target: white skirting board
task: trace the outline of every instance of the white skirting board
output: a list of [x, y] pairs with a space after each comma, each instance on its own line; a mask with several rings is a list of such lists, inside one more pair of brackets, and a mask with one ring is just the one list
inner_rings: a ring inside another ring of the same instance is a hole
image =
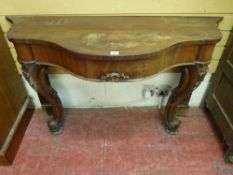
[[[111, 83], [107, 82], [106, 83], [89, 81], [77, 78], [69, 74], [54, 74], [49, 76], [51, 83], [53, 87], [58, 93], [61, 99], [62, 103], [65, 108], [101, 108], [124, 107], [137, 107], [154, 106], [158, 106], [159, 99], [157, 95], [149, 98], [144, 98], [143, 93], [143, 89], [144, 85], [153, 85], [157, 86], [166, 84], [171, 86], [176, 87], [179, 81], [180, 75], [176, 73], [162, 73], [162, 74], [149, 78], [141, 80], [137, 80], [132, 82]], [[203, 105], [203, 100], [208, 87], [211, 75], [212, 74], [208, 73], [203, 81], [198, 88], [194, 91], [190, 100], [189, 105], [198, 107]], [[35, 105], [38, 109], [40, 107], [40, 103], [37, 94], [29, 85], [25, 80], [26, 86], [30, 95], [33, 99]], [[165, 98], [163, 106], [165, 105], [168, 98]]]

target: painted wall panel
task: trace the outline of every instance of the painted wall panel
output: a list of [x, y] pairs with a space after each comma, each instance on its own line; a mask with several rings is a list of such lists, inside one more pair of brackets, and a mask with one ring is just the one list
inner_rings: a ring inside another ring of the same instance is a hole
[[44, 0], [36, 1], [39, 3], [35, 3], [35, 1], [27, 0], [1, 0], [0, 3], [1, 10], [0, 15], [13, 14], [62, 14], [103, 14], [110, 13], [108, 14], [125, 13], [233, 13], [233, 0], [204, 0], [206, 1], [200, 0], [146, 0], [142, 1], [128, 0], [116, 0], [118, 1], [110, 0], [104, 0], [100, 1], [96, 0], [56, 0], [56, 2], [51, 0]]

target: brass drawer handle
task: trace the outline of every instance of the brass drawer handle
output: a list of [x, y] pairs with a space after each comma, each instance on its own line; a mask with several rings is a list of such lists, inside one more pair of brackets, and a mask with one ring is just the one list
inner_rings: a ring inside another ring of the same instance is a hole
[[129, 76], [124, 75], [124, 73], [120, 73], [112, 72], [113, 73], [108, 73], [104, 75], [103, 75], [99, 78], [104, 81], [110, 81], [115, 82], [122, 81], [126, 81], [130, 79]]

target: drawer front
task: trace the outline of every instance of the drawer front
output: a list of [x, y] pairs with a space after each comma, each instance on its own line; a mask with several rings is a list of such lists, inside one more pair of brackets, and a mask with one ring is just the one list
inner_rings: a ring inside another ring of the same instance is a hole
[[[165, 70], [187, 64], [194, 64], [197, 59], [198, 55], [200, 56], [200, 45], [177, 46], [173, 46], [158, 52], [145, 55], [138, 56], [122, 57], [115, 56], [109, 57], [98, 57], [90, 55], [83, 55], [76, 53], [70, 51], [54, 45], [33, 44], [29, 46], [25, 45], [25, 46], [20, 45], [19, 49], [17, 49], [17, 52], [24, 53], [24, 55], [19, 57], [23, 62], [31, 61], [35, 61], [41, 64], [56, 66], [63, 68], [73, 73], [78, 76], [89, 79], [100, 81], [127, 81], [133, 79], [137, 79], [145, 77], [151, 76]], [[202, 55], [206, 55], [203, 52]], [[22, 49], [23, 51], [19, 50]]]

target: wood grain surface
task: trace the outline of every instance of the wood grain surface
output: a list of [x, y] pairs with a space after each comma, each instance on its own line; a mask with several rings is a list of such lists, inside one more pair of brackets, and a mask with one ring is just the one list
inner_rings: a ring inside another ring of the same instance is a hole
[[204, 43], [220, 41], [221, 34], [215, 25], [222, 19], [219, 17], [125, 17], [77, 16], [70, 17], [60, 16], [51, 17], [47, 16], [13, 16], [8, 18], [13, 24], [13, 26], [8, 34], [8, 38], [16, 41], [28, 42], [26, 43], [45, 41], [49, 43], [54, 43], [71, 51], [82, 54], [108, 56], [114, 55], [114, 50], [116, 56], [120, 56], [141, 55], [159, 51], [178, 43], [189, 42], [200, 42]]

